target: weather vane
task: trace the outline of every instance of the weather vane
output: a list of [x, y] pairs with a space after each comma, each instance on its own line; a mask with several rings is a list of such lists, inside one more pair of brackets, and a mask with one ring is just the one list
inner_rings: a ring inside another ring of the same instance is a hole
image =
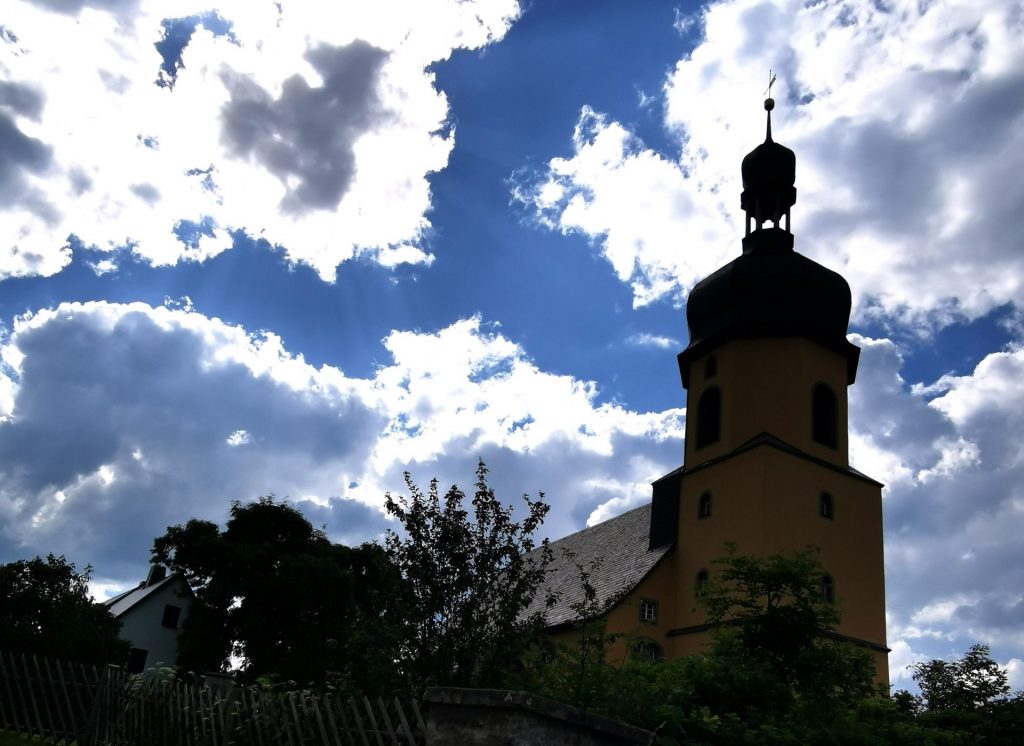
[[[775, 77], [769, 67], [768, 72], [768, 86], [765, 90], [765, 95], [768, 96], [765, 100], [765, 111], [770, 113], [774, 107], [775, 109], [775, 99], [771, 97], [771, 88], [775, 83]], [[769, 116], [768, 125], [768, 137], [771, 138], [771, 119]]]

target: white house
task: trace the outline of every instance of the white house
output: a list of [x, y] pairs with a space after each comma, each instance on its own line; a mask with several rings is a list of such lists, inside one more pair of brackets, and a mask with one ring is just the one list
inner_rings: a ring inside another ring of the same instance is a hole
[[146, 579], [136, 587], [103, 602], [110, 611], [122, 624], [120, 636], [132, 644], [128, 667], [130, 673], [139, 673], [158, 664], [173, 666], [176, 659], [179, 632], [190, 610], [194, 595], [185, 578], [180, 573], [167, 576], [164, 566], [154, 565], [150, 570]]

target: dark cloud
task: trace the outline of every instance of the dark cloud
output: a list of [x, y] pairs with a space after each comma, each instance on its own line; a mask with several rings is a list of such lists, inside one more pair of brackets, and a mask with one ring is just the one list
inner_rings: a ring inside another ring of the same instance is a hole
[[132, 184], [129, 188], [131, 192], [141, 199], [149, 204], [155, 204], [160, 198], [160, 192], [156, 187], [148, 183], [141, 183], [139, 184]]
[[377, 93], [378, 74], [389, 54], [361, 40], [342, 47], [322, 45], [308, 51], [306, 57], [323, 79], [323, 86], [312, 87], [298, 74], [284, 81], [281, 97], [276, 99], [251, 80], [234, 74], [224, 76], [232, 99], [222, 109], [222, 139], [233, 155], [256, 160], [283, 181], [297, 179], [297, 186], [290, 188], [281, 205], [285, 212], [300, 213], [315, 209], [335, 209], [348, 189], [355, 172], [354, 142], [387, 115], [381, 108]]
[[77, 15], [85, 6], [100, 10], [104, 10], [116, 13], [132, 9], [138, 4], [138, 0], [28, 0], [34, 4], [49, 10], [69, 15]]
[[25, 116], [38, 121], [43, 108], [44, 98], [42, 94], [34, 88], [30, 86], [10, 81], [0, 81], [0, 108], [8, 108], [15, 114]]
[[1009, 601], [990, 595], [973, 605], [962, 605], [955, 610], [954, 617], [961, 622], [975, 628], [980, 627], [1017, 632], [1024, 628], [1024, 598]]
[[[28, 185], [24, 177], [25, 172], [40, 174], [50, 167], [53, 151], [50, 146], [23, 133], [10, 116], [0, 109], [0, 209], [9, 206], [23, 206], [48, 223], [52, 223], [58, 219], [57, 211], [41, 191]], [[23, 92], [12, 94], [20, 106], [32, 106], [31, 98], [26, 99]]]
[[355, 500], [332, 497], [326, 506], [307, 500], [301, 500], [293, 503], [315, 527], [327, 526], [328, 534], [333, 541], [352, 546], [361, 544], [381, 535], [389, 528], [395, 527], [380, 510]]
[[[0, 561], [52, 551], [95, 565], [106, 577], [130, 577], [147, 558], [150, 542], [168, 526], [196, 517], [222, 521], [233, 498], [244, 501], [272, 492], [282, 496], [345, 494], [338, 474], [359, 473], [384, 424], [383, 417], [350, 392], [289, 386], [222, 356], [229, 330], [215, 321], [188, 322], [195, 317], [182, 312], [165, 316], [144, 306], [94, 305], [61, 307], [52, 318], [15, 332], [13, 339], [23, 356], [12, 418], [0, 424]], [[343, 534], [357, 526], [374, 528], [373, 518], [336, 499], [332, 504], [346, 525], [328, 525]]]

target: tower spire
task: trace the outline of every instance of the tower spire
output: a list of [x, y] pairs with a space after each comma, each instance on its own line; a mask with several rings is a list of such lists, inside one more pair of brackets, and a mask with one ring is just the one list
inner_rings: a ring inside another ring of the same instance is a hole
[[764, 107], [767, 113], [766, 142], [772, 142], [771, 129], [771, 112], [774, 108], [775, 104], [774, 100], [771, 96], [771, 87], [776, 82], [777, 76], [773, 74], [770, 68], [769, 75], [769, 81], [768, 86], [765, 92], [766, 98], [764, 102]]
[[[767, 251], [771, 252], [793, 250], [793, 240], [790, 224], [790, 209], [796, 201], [795, 176], [795, 156], [792, 150], [773, 141], [771, 129], [771, 113], [775, 105], [774, 99], [769, 96], [763, 101], [767, 116], [765, 141], [746, 156], [742, 163], [743, 191], [741, 195], [741, 206], [746, 214], [746, 229], [743, 244], [744, 253], [755, 251]], [[771, 75], [766, 93], [770, 93], [777, 76]], [[767, 221], [772, 221], [772, 227], [764, 227]]]

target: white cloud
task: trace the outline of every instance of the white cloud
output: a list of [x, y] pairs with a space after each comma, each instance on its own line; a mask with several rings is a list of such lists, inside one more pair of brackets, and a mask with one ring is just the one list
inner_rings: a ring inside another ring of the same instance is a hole
[[654, 335], [647, 333], [638, 333], [627, 338], [626, 342], [631, 345], [641, 347], [652, 347], [663, 350], [675, 349], [680, 347], [681, 343], [677, 340], [670, 337], [659, 335]]
[[147, 557], [150, 542], [169, 525], [195, 517], [223, 521], [231, 499], [248, 500], [267, 493], [292, 497], [314, 524], [327, 524], [332, 537], [351, 542], [365, 541], [384, 530], [380, 510], [386, 490], [403, 490], [402, 471], [408, 468], [421, 483], [436, 475], [443, 484], [469, 484], [478, 456], [486, 459], [500, 495], [508, 498], [545, 489], [554, 508], [546, 530], [555, 536], [575, 529], [590, 514], [623, 499], [634, 502], [649, 493], [649, 482], [679, 464], [683, 412], [640, 413], [600, 401], [595, 384], [538, 370], [521, 347], [470, 318], [434, 333], [392, 332], [383, 343], [393, 359], [370, 379], [355, 379], [330, 366], [313, 368], [270, 333], [251, 334], [190, 309], [95, 302], [66, 304], [17, 319], [2, 348], [13, 403], [9, 417], [0, 423], [0, 527], [6, 554], [61, 553], [97, 568], [97, 582], [132, 581]]
[[740, 160], [765, 137], [759, 98], [769, 67], [777, 71], [775, 137], [796, 151], [799, 198], [793, 214], [798, 250], [841, 272], [852, 285], [857, 316], [887, 315], [928, 328], [961, 316], [974, 317], [1021, 297], [1024, 260], [1015, 248], [1022, 230], [1024, 147], [1024, 46], [1019, 43], [1024, 21], [1021, 2], [990, 0], [973, 3], [851, 0], [833, 3], [806, 3], [799, 0], [723, 0], [704, 9], [704, 40], [678, 64], [665, 83], [666, 127], [678, 135], [679, 152], [671, 157], [646, 149], [623, 125], [585, 107], [573, 137], [574, 155], [550, 160], [547, 170], [519, 185], [517, 193], [551, 228], [588, 234], [622, 281], [632, 284], [636, 305], [665, 296], [681, 299], [697, 280], [738, 253], [742, 224], [739, 208]]
[[1013, 691], [1019, 691], [1024, 690], [1024, 661], [1019, 658], [1011, 658], [1005, 667], [1008, 677], [1008, 681]]
[[[0, 139], [11, 162], [0, 183], [0, 276], [53, 275], [70, 261], [69, 233], [104, 251], [127, 245], [135, 255], [158, 265], [209, 258], [231, 247], [233, 230], [280, 245], [291, 261], [307, 263], [329, 281], [340, 263], [362, 254], [389, 267], [402, 262], [429, 263], [429, 174], [445, 167], [454, 140], [447, 128], [447, 100], [426, 68], [459, 48], [478, 48], [500, 38], [519, 13], [516, 0], [393, 0], [371, 4], [275, 3], [265, 0], [228, 0], [214, 11], [198, 0], [174, 3], [172, 19], [196, 18], [176, 72], [169, 74], [155, 44], [163, 39], [169, 6], [156, 1], [59, 4], [13, 0], [5, 5], [5, 26], [18, 40], [0, 42]], [[112, 259], [95, 260], [96, 271], [112, 271]], [[179, 241], [175, 227], [191, 234]]]
[[911, 667], [916, 663], [926, 661], [928, 657], [914, 651], [910, 645], [904, 640], [890, 640], [889, 645], [891, 650], [889, 654], [889, 671], [890, 683], [901, 688], [906, 687], [912, 680], [913, 671]]
[[[886, 581], [890, 640], [914, 645], [914, 653], [930, 658], [958, 654], [980, 641], [1019, 656], [1024, 647], [1024, 599], [1018, 590], [1024, 586], [1024, 559], [1019, 538], [1024, 529], [1024, 460], [1018, 440], [1024, 425], [1024, 396], [1019, 385], [1024, 367], [1024, 351], [1016, 347], [985, 356], [970, 374], [910, 385], [899, 376], [902, 360], [893, 342], [855, 337], [863, 352], [858, 382], [850, 389], [851, 422], [856, 439], [850, 455], [854, 466], [889, 483], [885, 489]], [[859, 458], [864, 454], [886, 454], [887, 461], [866, 464]]]

